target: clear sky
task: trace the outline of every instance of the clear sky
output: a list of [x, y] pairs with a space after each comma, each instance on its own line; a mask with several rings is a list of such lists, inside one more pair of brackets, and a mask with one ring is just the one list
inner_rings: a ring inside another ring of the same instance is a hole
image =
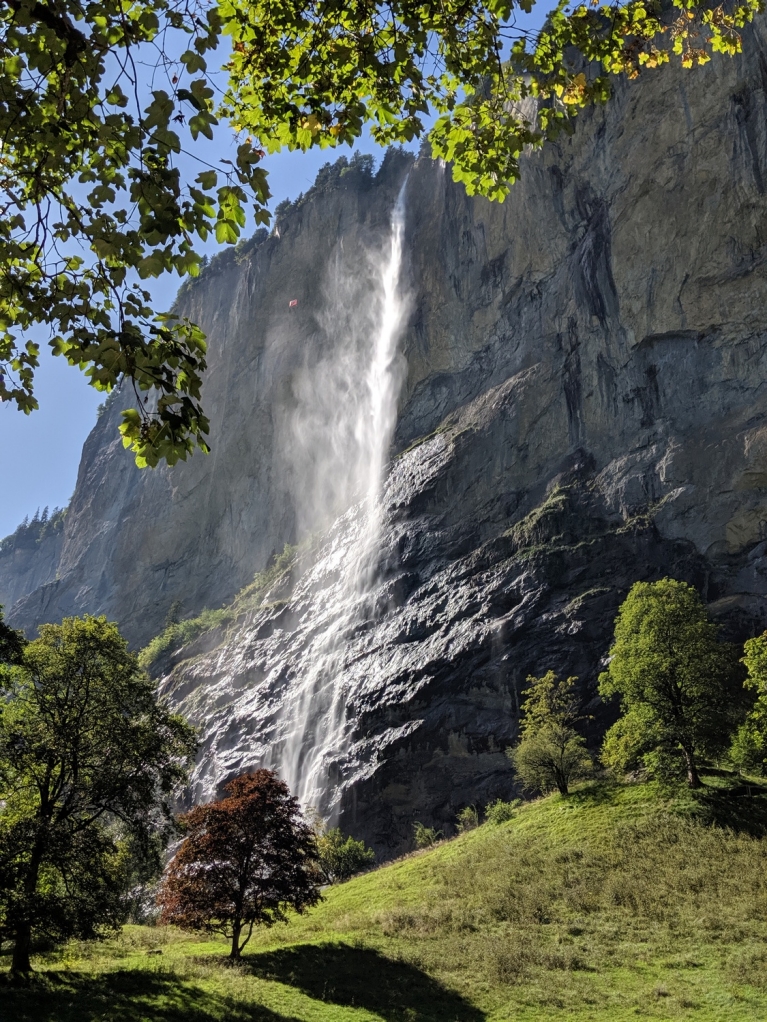
[[[37, 508], [65, 506], [74, 490], [82, 445], [96, 420], [96, 409], [105, 398], [88, 385], [83, 375], [60, 358], [54, 358], [43, 344], [40, 368], [36, 375], [35, 392], [41, 407], [27, 417], [8, 405], [0, 405], [0, 538], [12, 532], [25, 516], [32, 517]], [[272, 209], [286, 197], [294, 198], [311, 186], [321, 165], [352, 152], [344, 148], [303, 153], [283, 153], [268, 157], [264, 164], [269, 173]], [[168, 275], [153, 282], [143, 283], [153, 293], [156, 309], [167, 309], [171, 305], [179, 284], [178, 277]], [[547, 12], [555, 5], [553, 0], [540, 0], [529, 15], [517, 11], [516, 27], [535, 32], [542, 25]], [[199, 139], [196, 148], [213, 163], [222, 157], [221, 138], [217, 137], [212, 144]], [[384, 152], [368, 138], [359, 141], [354, 151], [372, 153], [379, 161]], [[210, 255], [218, 249], [213, 243], [202, 249]]]

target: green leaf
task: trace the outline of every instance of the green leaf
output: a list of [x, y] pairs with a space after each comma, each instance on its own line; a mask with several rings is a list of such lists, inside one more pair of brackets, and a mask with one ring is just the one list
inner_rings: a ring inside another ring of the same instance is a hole
[[201, 185], [203, 189], [212, 189], [216, 187], [218, 176], [217, 172], [214, 170], [208, 170], [200, 173], [196, 179]]

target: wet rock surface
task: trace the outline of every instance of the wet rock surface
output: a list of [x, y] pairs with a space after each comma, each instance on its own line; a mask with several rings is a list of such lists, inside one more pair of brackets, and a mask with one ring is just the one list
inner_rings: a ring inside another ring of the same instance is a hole
[[[458, 808], [513, 794], [513, 778], [503, 750], [514, 738], [520, 691], [527, 673], [551, 669], [578, 676], [590, 700], [618, 605], [633, 581], [671, 575], [696, 583], [732, 637], [744, 637], [767, 625], [767, 198], [767, 34], [763, 20], [745, 34], [744, 54], [689, 73], [670, 67], [618, 86], [612, 104], [581, 116], [574, 136], [526, 160], [522, 179], [503, 207], [467, 197], [439, 164], [392, 154], [375, 180], [349, 174], [287, 215], [277, 237], [263, 238], [241, 260], [219, 265], [181, 300], [210, 333], [211, 369], [204, 397], [213, 422], [214, 454], [150, 474], [135, 471], [113, 437], [120, 404], [103, 416], [87, 444], [54, 578], [21, 596], [8, 618], [25, 627], [75, 611], [110, 614], [138, 645], [158, 631], [170, 606], [179, 600], [186, 614], [228, 599], [287, 542], [301, 538], [277, 432], [296, 372], [332, 339], [318, 319], [325, 268], [334, 261], [358, 262], [380, 239], [400, 184], [408, 170], [407, 273], [414, 302], [403, 344], [408, 370], [384, 501], [384, 530], [375, 579], [338, 646], [336, 678], [347, 694], [326, 798], [344, 825], [386, 854], [406, 847], [414, 820], [449, 827]], [[281, 591], [219, 632], [211, 632], [164, 663], [162, 688], [204, 727], [204, 746], [194, 780], [195, 795], [209, 794], [235, 771], [269, 762], [285, 738], [285, 708], [297, 683], [316, 662], [318, 637], [341, 605], [339, 565], [357, 524], [352, 510], [302, 554]], [[288, 301], [296, 296], [299, 313], [289, 318]]]

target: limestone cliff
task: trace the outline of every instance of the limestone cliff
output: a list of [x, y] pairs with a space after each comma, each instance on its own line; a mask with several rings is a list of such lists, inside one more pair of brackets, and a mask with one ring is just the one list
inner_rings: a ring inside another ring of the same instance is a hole
[[[458, 807], [512, 792], [512, 779], [502, 749], [513, 738], [520, 687], [529, 671], [577, 673], [591, 692], [618, 604], [633, 580], [669, 575], [694, 581], [733, 634], [743, 635], [767, 624], [767, 197], [767, 32], [763, 20], [745, 35], [744, 54], [692, 72], [669, 68], [620, 85], [610, 106], [581, 115], [574, 135], [525, 160], [522, 179], [503, 206], [468, 198], [438, 163], [391, 154], [375, 178], [358, 169], [319, 186], [247, 250], [217, 261], [180, 302], [210, 335], [211, 367], [203, 398], [212, 420], [213, 454], [170, 469], [137, 473], [114, 438], [118, 403], [103, 417], [87, 442], [56, 568], [58, 576], [17, 599], [8, 619], [23, 627], [79, 610], [115, 616], [137, 645], [156, 633], [174, 602], [187, 614], [228, 600], [287, 543], [304, 533], [280, 428], [298, 376], [334, 342], [324, 309], [330, 266], [360, 267], [385, 234], [389, 211], [408, 171], [407, 269], [412, 305], [403, 345], [408, 368], [384, 501], [383, 542], [365, 613], [343, 637], [344, 753], [332, 767], [329, 785], [344, 824], [387, 852], [404, 845], [414, 819], [447, 824]], [[162, 662], [163, 689], [204, 725], [206, 739], [194, 782], [198, 793], [211, 792], [226, 774], [267, 761], [282, 738], [280, 708], [312, 663], [314, 634], [339, 582], [333, 560], [352, 528], [344, 517], [314, 540], [272, 591], [234, 610], [225, 624]]]

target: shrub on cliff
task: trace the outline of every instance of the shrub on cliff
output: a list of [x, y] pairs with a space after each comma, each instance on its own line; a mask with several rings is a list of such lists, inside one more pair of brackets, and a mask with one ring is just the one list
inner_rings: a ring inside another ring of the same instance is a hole
[[508, 754], [524, 786], [529, 790], [545, 792], [555, 789], [566, 796], [573, 781], [590, 776], [592, 763], [583, 738], [574, 726], [583, 719], [575, 687], [577, 678], [560, 679], [550, 670], [542, 678], [528, 677], [529, 687], [522, 705], [521, 740]]
[[168, 868], [158, 895], [162, 921], [186, 929], [220, 933], [231, 941], [230, 960], [238, 960], [256, 925], [270, 926], [287, 920], [287, 909], [302, 912], [320, 900], [317, 844], [313, 831], [303, 818], [297, 801], [286, 786], [272, 771], [261, 769], [232, 780], [226, 786], [227, 798], [194, 808], [179, 821], [188, 833]]
[[618, 612], [608, 670], [600, 676], [599, 689], [603, 697], [619, 696], [623, 716], [606, 734], [602, 753], [603, 763], [615, 771], [625, 771], [642, 764], [662, 779], [686, 775], [690, 788], [700, 788], [699, 765], [702, 757], [718, 756], [727, 748], [740, 702], [734, 647], [719, 640], [717, 626], [709, 621], [707, 610], [695, 588], [683, 582], [667, 578], [654, 583], [635, 583]]

